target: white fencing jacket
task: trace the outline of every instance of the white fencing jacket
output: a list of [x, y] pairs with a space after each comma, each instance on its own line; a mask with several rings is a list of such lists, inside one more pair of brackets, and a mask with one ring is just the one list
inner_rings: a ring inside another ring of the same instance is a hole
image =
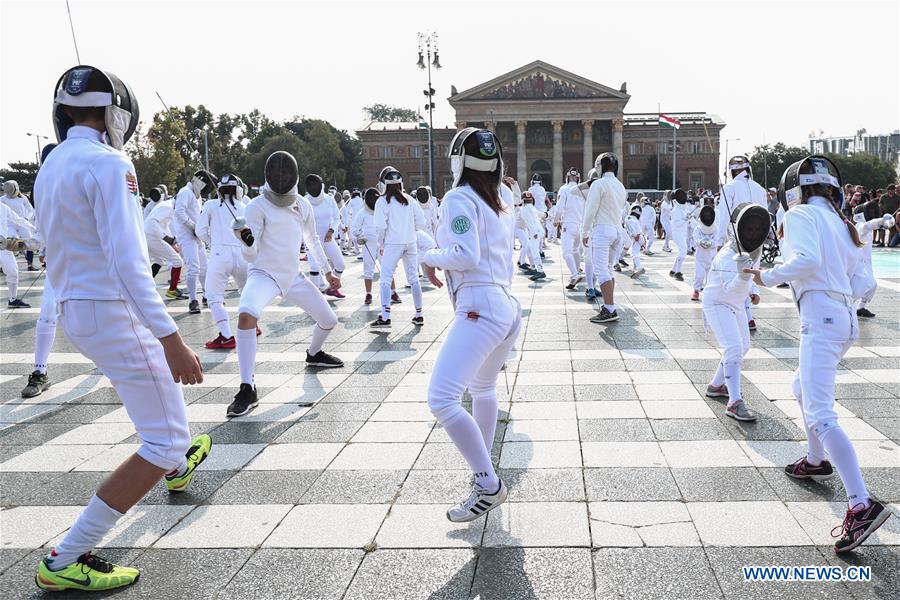
[[726, 239], [726, 229], [730, 220], [733, 209], [742, 203], [756, 204], [768, 210], [768, 198], [766, 190], [752, 179], [747, 172], [742, 172], [738, 177], [723, 186], [716, 208], [716, 221], [719, 228], [720, 239]]
[[167, 236], [172, 236], [171, 229], [171, 224], [174, 218], [174, 200], [170, 199], [158, 202], [145, 218], [143, 227], [145, 235], [147, 239], [161, 239]]
[[174, 202], [174, 219], [173, 230], [177, 238], [181, 241], [194, 236], [194, 231], [196, 227], [196, 223], [200, 216], [201, 206], [200, 200], [194, 193], [189, 181], [186, 185], [181, 188], [175, 197]]
[[329, 228], [335, 233], [340, 232], [340, 211], [333, 197], [321, 191], [319, 197], [314, 197], [307, 193], [305, 197], [312, 207], [315, 217], [315, 226], [318, 237], [323, 243]]
[[627, 210], [627, 191], [623, 185], [612, 172], [607, 172], [591, 184], [588, 193], [583, 222], [581, 226], [581, 238], [590, 237], [595, 226], [602, 224], [616, 226], [621, 224], [623, 211]]
[[[234, 205], [224, 205], [228, 200], [220, 199], [211, 199], [204, 204], [196, 224], [196, 231], [197, 237], [213, 249], [226, 246], [231, 247], [238, 247], [245, 245], [234, 235], [232, 225], [236, 217], [244, 216], [246, 205], [240, 200], [235, 201]], [[229, 209], [235, 213], [233, 217]]]
[[425, 217], [417, 201], [405, 194], [408, 204], [404, 205], [394, 199], [390, 202], [382, 195], [376, 202], [374, 214], [374, 224], [376, 232], [376, 239], [380, 248], [387, 244], [400, 244], [404, 245], [416, 242], [416, 230], [425, 230]]

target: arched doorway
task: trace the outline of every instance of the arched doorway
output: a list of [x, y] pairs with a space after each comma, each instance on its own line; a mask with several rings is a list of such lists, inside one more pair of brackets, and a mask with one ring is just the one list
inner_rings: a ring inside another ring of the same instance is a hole
[[542, 185], [547, 190], [554, 190], [554, 183], [552, 180], [552, 169], [550, 164], [547, 160], [539, 159], [531, 163], [526, 184], [529, 187], [531, 178], [536, 172], [542, 176]]

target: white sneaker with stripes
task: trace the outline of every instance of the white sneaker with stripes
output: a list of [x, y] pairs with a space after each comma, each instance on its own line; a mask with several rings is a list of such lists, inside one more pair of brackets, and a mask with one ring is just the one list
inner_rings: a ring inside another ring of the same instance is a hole
[[450, 508], [447, 512], [447, 516], [450, 521], [458, 523], [472, 521], [506, 501], [508, 497], [508, 488], [500, 479], [500, 485], [498, 491], [493, 494], [488, 494], [485, 489], [476, 484], [470, 496], [464, 501]]

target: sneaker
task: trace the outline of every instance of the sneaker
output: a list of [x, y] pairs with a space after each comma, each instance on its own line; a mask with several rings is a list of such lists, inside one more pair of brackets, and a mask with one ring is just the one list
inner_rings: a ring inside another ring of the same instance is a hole
[[598, 291], [594, 288], [590, 288], [586, 289], [585, 294], [586, 298], [591, 299], [595, 299], [600, 295]]
[[613, 270], [617, 272], [621, 272], [622, 269], [620, 264], [617, 263], [613, 265]]
[[208, 307], [208, 301], [204, 294], [201, 300], [202, 304], [204, 307]]
[[47, 373], [41, 373], [36, 370], [29, 375], [27, 384], [21, 392], [21, 397], [26, 398], [36, 397], [51, 386], [51, 382]]
[[538, 281], [542, 280], [546, 278], [546, 274], [542, 271], [538, 271], [536, 272], [528, 278], [533, 281]]
[[393, 292], [390, 299], [391, 299], [391, 304], [398, 304], [402, 303], [402, 301], [398, 293], [397, 292]]
[[197, 300], [190, 300], [188, 310], [189, 314], [199, 314], [201, 311], [199, 304]]
[[417, 326], [423, 326], [424, 324], [424, 317], [422, 316], [414, 316], [412, 319], [412, 323]]
[[27, 267], [27, 271], [32, 272], [38, 271], [38, 269], [32, 265], [29, 264]]
[[234, 336], [226, 338], [220, 333], [216, 338], [205, 343], [205, 348], [216, 350], [225, 350], [234, 349], [236, 346], [236, 340]]
[[633, 272], [630, 276], [631, 279], [636, 279], [646, 273], [646, 269], [642, 267], [637, 270]]
[[726, 415], [736, 420], [741, 421], [749, 422], [757, 420], [757, 415], [748, 409], [743, 401], [738, 401], [727, 406], [725, 412]]
[[748, 327], [750, 331], [755, 331], [757, 328], [757, 326], [754, 319], [752, 319], [748, 321]]
[[201, 434], [194, 439], [185, 455], [187, 459], [187, 469], [183, 474], [174, 476], [167, 475], [164, 477], [169, 493], [181, 493], [185, 491], [190, 483], [197, 468], [208, 456], [211, 450], [212, 443], [209, 434]]
[[584, 278], [580, 275], [574, 275], [576, 276], [571, 276], [565, 288], [571, 290], [576, 288], [577, 284]]
[[262, 332], [259, 326], [257, 326], [256, 329], [256, 336], [258, 337], [262, 335]]
[[501, 479], [498, 491], [493, 494], [487, 493], [487, 490], [476, 484], [473, 489], [469, 497], [464, 501], [448, 509], [447, 513], [447, 517], [451, 522], [458, 523], [473, 521], [485, 513], [495, 508], [507, 500], [508, 494], [508, 489]]
[[674, 278], [678, 281], [684, 281], [684, 278], [682, 273], [680, 272], [678, 272], [674, 274]]
[[610, 311], [605, 307], [607, 306], [602, 306], [600, 312], [596, 315], [592, 316], [589, 320], [593, 323], [606, 323], [614, 321], [618, 321], [619, 317], [616, 310]]
[[718, 386], [708, 385], [706, 392], [706, 397], [711, 398], [728, 398], [729, 396], [727, 388], [728, 387], [724, 384]]
[[794, 479], [803, 480], [824, 481], [834, 477], [834, 470], [831, 464], [828, 460], [823, 460], [821, 464], [816, 466], [812, 465], [807, 461], [807, 457], [805, 455], [793, 463], [784, 467], [785, 474]]
[[389, 318], [385, 320], [380, 315], [377, 319], [370, 324], [370, 329], [387, 329], [391, 328], [391, 319]]
[[691, 296], [691, 300], [694, 301], [700, 301], [700, 294], [699, 290], [694, 290], [693, 294]]
[[870, 311], [866, 308], [861, 308], [856, 311], [857, 317], [871, 318], [875, 317], [875, 314]]
[[668, 252], [672, 252], [672, 249], [669, 247], [663, 247], [663, 251]]
[[238, 393], [235, 396], [233, 402], [227, 407], [226, 417], [236, 417], [245, 415], [258, 405], [257, 390], [250, 384], [241, 383]]
[[779, 284], [775, 287], [780, 288], [788, 288], [791, 286], [786, 282], [784, 282]]
[[131, 585], [138, 580], [140, 573], [138, 569], [116, 565], [90, 553], [86, 553], [78, 558], [75, 563], [56, 571], [51, 570], [49, 565], [52, 561], [52, 557], [45, 557], [39, 564], [35, 579], [36, 585], [43, 590], [54, 591], [61, 591], [69, 589], [85, 591], [103, 591]]
[[365, 296], [364, 303], [366, 305], [371, 305], [372, 301], [372, 294], [368, 292]]
[[338, 368], [344, 366], [344, 362], [336, 356], [328, 354], [323, 350], [321, 350], [314, 355], [311, 355], [307, 350], [306, 359], [306, 366], [310, 366], [326, 368]]
[[[840, 537], [833, 547], [836, 553], [849, 552], [861, 544], [890, 517], [891, 513], [883, 504], [870, 498], [870, 506], [861, 508], [849, 509], [842, 524], [831, 531], [832, 537]], [[839, 533], [835, 534], [836, 529]]]
[[30, 304], [26, 303], [20, 299], [16, 298], [8, 301], [8, 308], [10, 309], [31, 308]]
[[328, 289], [328, 290], [324, 292], [326, 296], [335, 297], [333, 298], [340, 299], [344, 299], [346, 296], [338, 290], [336, 289]]
[[670, 270], [669, 272], [669, 276], [672, 277], [676, 276], [675, 275], [675, 271], [674, 270]]
[[175, 289], [168, 289], [165, 294], [167, 299], [178, 300], [183, 300], [188, 298], [188, 296], [182, 292], [183, 291], [177, 288]]
[[630, 265], [624, 259], [620, 259], [618, 262], [619, 265], [623, 267], [627, 267]]
[[542, 251], [538, 254], [540, 254], [541, 259], [545, 259], [546, 257], [544, 252]]
[[518, 268], [524, 271], [529, 270], [532, 268], [530, 266], [524, 263], [518, 263]]
[[643, 253], [647, 256], [653, 256], [655, 253], [649, 250], [647, 250]]

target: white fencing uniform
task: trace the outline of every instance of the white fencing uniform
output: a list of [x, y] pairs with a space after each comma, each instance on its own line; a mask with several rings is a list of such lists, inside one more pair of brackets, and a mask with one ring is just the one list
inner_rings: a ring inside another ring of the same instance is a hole
[[392, 293], [391, 284], [398, 263], [402, 260], [407, 281], [411, 289], [417, 313], [421, 311], [423, 304], [422, 290], [418, 277], [418, 269], [416, 239], [416, 231], [425, 228], [424, 216], [418, 202], [409, 196], [404, 194], [408, 204], [402, 204], [394, 198], [389, 203], [385, 196], [380, 196], [376, 202], [373, 218], [377, 243], [383, 250], [381, 261], [380, 293], [383, 319], [390, 319], [391, 297]]
[[768, 196], [766, 190], [752, 179], [746, 171], [741, 173], [733, 180], [723, 185], [719, 200], [716, 206], [716, 221], [719, 231], [719, 239], [724, 241], [731, 218], [732, 210], [742, 203], [756, 204], [768, 210]]
[[422, 210], [425, 222], [425, 227], [424, 231], [433, 239], [436, 234], [438, 218], [438, 209], [436, 201], [432, 197], [427, 203], [419, 203], [419, 205]]
[[678, 253], [673, 265], [672, 270], [677, 273], [681, 272], [689, 248], [688, 231], [688, 223], [694, 210], [694, 206], [687, 202], [682, 204], [676, 202], [673, 208], [671, 225], [672, 237], [677, 249]]
[[527, 257], [530, 263], [538, 272], [543, 272], [543, 266], [540, 254], [540, 243], [543, 231], [539, 213], [534, 205], [530, 203], [524, 203], [520, 211], [520, 216], [525, 227], [524, 228], [527, 238]]
[[4, 194], [3, 196], [0, 196], [0, 202], [8, 207], [20, 217], [30, 224], [34, 224], [35, 218], [35, 211], [28, 199], [22, 195], [17, 195], [13, 197]]
[[581, 229], [581, 238], [591, 238], [594, 270], [598, 285], [601, 285], [613, 279], [610, 267], [619, 237], [619, 232], [623, 212], [627, 207], [627, 193], [623, 185], [612, 172], [606, 172], [590, 186], [585, 207], [584, 218]]
[[558, 232], [556, 222], [556, 216], [557, 208], [555, 204], [547, 210], [547, 217], [544, 223], [544, 227], [546, 231], [546, 236], [549, 241], [554, 242], [558, 240]]
[[333, 236], [330, 240], [326, 241], [326, 237], [329, 231], [336, 232], [340, 230], [340, 211], [333, 197], [320, 191], [319, 197], [313, 197], [306, 193], [305, 197], [314, 210], [316, 231], [328, 261], [327, 265], [318, 264], [314, 255], [310, 253], [308, 260], [313, 281], [321, 290], [325, 285], [324, 278], [319, 272], [331, 271], [339, 278], [345, 269], [345, 261], [339, 245]]
[[[467, 184], [449, 190], [443, 201], [442, 220], [438, 229], [437, 248], [426, 253], [424, 263], [443, 270], [455, 317], [434, 365], [428, 391], [428, 404], [432, 413], [440, 422], [475, 474], [477, 484], [496, 484], [497, 478], [490, 458], [498, 413], [496, 380], [518, 336], [521, 326], [521, 307], [511, 293], [514, 222], [513, 207], [504, 203], [502, 211], [497, 215]], [[463, 408], [460, 401], [467, 388], [472, 398], [472, 415]]]
[[[717, 249], [722, 243], [716, 232], [710, 233], [703, 233], [701, 226], [696, 226], [693, 232], [693, 243], [695, 250], [695, 274], [693, 284], [693, 289], [697, 291], [703, 289], [706, 281], [708, 272], [717, 253]], [[700, 244], [705, 241], [711, 244], [709, 248], [705, 248]]]
[[[241, 292], [239, 311], [260, 320], [263, 310], [278, 296], [297, 305], [316, 321], [309, 351], [313, 356], [320, 350], [328, 334], [338, 324], [336, 315], [317, 287], [300, 272], [300, 249], [305, 240], [309, 255], [323, 266], [328, 262], [315, 228], [314, 212], [308, 201], [294, 190], [294, 202], [286, 207], [277, 206], [264, 197], [267, 188], [263, 185], [263, 194], [251, 200], [245, 209], [244, 216], [254, 238], [252, 247], [241, 243], [241, 252], [248, 265], [248, 279]], [[241, 383], [252, 384], [257, 345], [255, 329], [238, 329], [236, 337]]]
[[[36, 233], [34, 226], [4, 202], [0, 206], [0, 236], [11, 239], [18, 239], [27, 240], [33, 238]], [[15, 254], [11, 251], [3, 249], [0, 252], [0, 264], [6, 277], [6, 282], [8, 289], [10, 301], [15, 300], [18, 292], [19, 272]]]
[[379, 251], [374, 224], [374, 211], [369, 210], [367, 206], [363, 204], [362, 208], [355, 214], [352, 229], [354, 239], [358, 241], [362, 247], [363, 257], [363, 278], [367, 280], [372, 280], [374, 276], [376, 261]]
[[546, 212], [546, 200], [547, 194], [545, 189], [540, 183], [535, 183], [529, 187], [528, 191], [532, 193], [535, 201], [535, 208], [540, 212]]
[[232, 337], [227, 311], [224, 306], [225, 292], [229, 280], [232, 276], [240, 290], [246, 283], [248, 266], [241, 253], [242, 242], [234, 235], [232, 225], [236, 217], [243, 217], [246, 205], [239, 200], [229, 207], [224, 204], [229, 200], [221, 199], [213, 199], [204, 204], [196, 224], [196, 234], [200, 240], [209, 245], [210, 253], [204, 285], [204, 291], [208, 301], [210, 311], [222, 335], [226, 338]]
[[673, 202], [665, 198], [660, 205], [660, 222], [664, 230], [665, 240], [662, 248], [666, 251], [670, 250], [670, 242], [672, 238], [672, 220]]
[[656, 216], [656, 212], [652, 205], [648, 203], [641, 207], [640, 225], [645, 239], [645, 251], [652, 251], [652, 246], [656, 236], [655, 232]]
[[150, 261], [155, 264], [166, 264], [171, 268], [179, 268], [183, 266], [183, 259], [173, 247], [162, 238], [172, 236], [171, 229], [171, 224], [174, 217], [174, 199], [169, 199], [164, 201], [160, 201], [145, 219], [143, 225]]
[[809, 443], [809, 460], [822, 461], [826, 453], [838, 472], [847, 491], [851, 508], [868, 499], [854, 448], [839, 424], [835, 404], [835, 384], [837, 365], [860, 334], [853, 299], [865, 291], [868, 283], [860, 264], [863, 252], [853, 244], [841, 216], [836, 213], [827, 199], [813, 196], [807, 202], [793, 207], [785, 213], [783, 221], [784, 236], [782, 244], [784, 263], [762, 273], [762, 284], [770, 286], [787, 281], [798, 304], [801, 324], [800, 336], [799, 365], [794, 378], [794, 393], [800, 403]]
[[[738, 269], [738, 263], [733, 259], [738, 252], [728, 243], [713, 258], [703, 292], [702, 301], [705, 323], [713, 330], [718, 344], [722, 351], [722, 356], [711, 384], [715, 386], [726, 385], [729, 395], [729, 404], [741, 400], [740, 375], [743, 358], [751, 346], [748, 323], [744, 316], [743, 305], [751, 290], [752, 280], [741, 278]], [[711, 249], [715, 252], [715, 246]]]
[[629, 215], [624, 219], [624, 229], [628, 240], [626, 243], [630, 246], [634, 269], [635, 271], [641, 268], [641, 261], [640, 256], [641, 250], [646, 247], [646, 239], [642, 225], [636, 217]]
[[174, 382], [159, 339], [178, 331], [154, 286], [149, 267], [149, 258], [143, 241], [141, 213], [135, 169], [127, 156], [102, 142], [102, 134], [88, 127], [74, 126], [42, 165], [35, 184], [35, 195], [41, 199], [36, 211], [40, 234], [46, 242], [47, 276], [57, 296], [60, 323], [71, 343], [109, 378], [132, 421], [142, 443], [136, 453], [154, 466], [169, 471], [182, 467], [191, 441], [181, 384]]
[[143, 217], [145, 221], [152, 211], [154, 209], [164, 200], [161, 199], [160, 201], [156, 201], [148, 200], [147, 204], [143, 207], [142, 211]]
[[585, 204], [585, 199], [578, 189], [578, 183], [572, 182], [559, 189], [559, 201], [556, 207], [556, 220], [561, 226], [561, 237], [562, 253], [571, 277], [578, 277], [580, 270], [580, 265], [584, 252], [584, 247], [580, 236]]
[[206, 248], [195, 234], [196, 222], [200, 215], [201, 207], [200, 199], [195, 195], [190, 181], [180, 189], [174, 200], [174, 209], [173, 230], [179, 244], [187, 268], [186, 275], [186, 286], [188, 295], [191, 301], [196, 300], [198, 278], [205, 281], [207, 265]]
[[882, 223], [882, 217], [866, 221], [864, 214], [859, 213], [854, 216], [855, 226], [860, 238], [865, 245], [862, 249], [862, 256], [860, 262], [860, 276], [864, 278], [868, 283], [857, 301], [857, 309], [863, 309], [874, 297], [877, 287], [877, 280], [875, 279], [872, 264], [872, 252], [873, 232], [881, 227]]

